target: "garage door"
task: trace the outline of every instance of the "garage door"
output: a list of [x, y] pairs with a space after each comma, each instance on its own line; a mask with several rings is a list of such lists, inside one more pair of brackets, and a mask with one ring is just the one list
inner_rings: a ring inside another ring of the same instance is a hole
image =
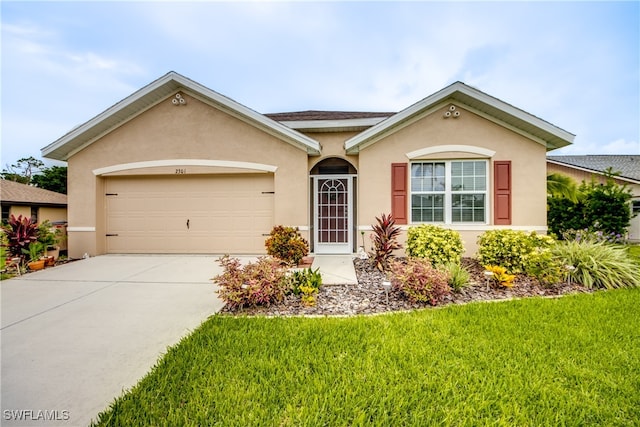
[[273, 225], [273, 174], [242, 174], [238, 175], [200, 175], [125, 177], [111, 177], [106, 180], [105, 202], [106, 212], [106, 245], [108, 253], [265, 253], [264, 242]]

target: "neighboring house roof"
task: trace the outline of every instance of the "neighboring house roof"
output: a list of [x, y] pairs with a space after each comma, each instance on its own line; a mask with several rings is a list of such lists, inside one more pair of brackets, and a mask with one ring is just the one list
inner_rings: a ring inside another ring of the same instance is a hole
[[306, 110], [308, 111], [292, 112], [272, 113], [264, 114], [268, 117], [279, 122], [286, 121], [322, 120], [336, 120], [355, 119], [378, 118], [387, 118], [397, 113], [394, 112], [359, 112], [337, 111]]
[[605, 173], [608, 168], [612, 168], [614, 172], [619, 172], [620, 174], [617, 178], [640, 184], [640, 155], [563, 155], [561, 156], [547, 156], [547, 161], [558, 165], [575, 168], [584, 171], [597, 173], [601, 174]]
[[156, 105], [178, 91], [184, 91], [195, 96], [199, 99], [235, 117], [308, 152], [315, 155], [320, 154], [320, 145], [317, 141], [302, 134], [204, 86], [175, 72], [170, 72], [139, 90], [83, 124], [75, 128], [54, 142], [42, 149], [42, 155], [48, 158], [66, 161], [71, 156], [112, 130], [125, 123], [142, 112]]
[[0, 199], [3, 204], [41, 205], [67, 205], [67, 195], [7, 180], [0, 180]]
[[568, 145], [573, 142], [575, 135], [539, 118], [461, 82], [457, 82], [429, 96], [346, 141], [345, 146], [347, 153], [352, 154], [373, 143], [392, 132], [412, 123], [424, 115], [437, 109], [449, 103], [453, 103], [463, 107], [483, 117], [498, 123], [545, 146], [548, 151]]

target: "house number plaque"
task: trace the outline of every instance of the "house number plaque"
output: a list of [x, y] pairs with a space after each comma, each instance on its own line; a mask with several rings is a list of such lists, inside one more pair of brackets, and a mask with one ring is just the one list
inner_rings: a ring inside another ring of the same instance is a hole
[[185, 168], [176, 168], [175, 170], [175, 174], [185, 174], [187, 173], [187, 169]]

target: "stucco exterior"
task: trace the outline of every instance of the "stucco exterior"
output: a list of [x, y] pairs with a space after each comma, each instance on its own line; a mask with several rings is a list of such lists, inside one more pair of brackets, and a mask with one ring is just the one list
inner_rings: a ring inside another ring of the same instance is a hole
[[[295, 112], [286, 121], [278, 122], [244, 107], [175, 73], [170, 73], [43, 149], [44, 156], [68, 161], [69, 217], [69, 252], [72, 257], [107, 253], [111, 210], [108, 200], [109, 183], [116, 177], [124, 180], [138, 176], [168, 179], [172, 176], [186, 174], [203, 180], [253, 174], [267, 174], [273, 181], [273, 196], [272, 225], [296, 226], [316, 250], [331, 251], [336, 247], [320, 241], [320, 224], [348, 224], [350, 240], [341, 243], [341, 252], [353, 253], [362, 243], [360, 232], [365, 231], [365, 243], [370, 250], [369, 230], [378, 215], [392, 212], [392, 165], [431, 160], [452, 161], [472, 159], [487, 162], [486, 218], [483, 222], [443, 224], [461, 232], [469, 256], [475, 252], [477, 236], [488, 229], [501, 228], [546, 231], [546, 151], [571, 142], [571, 135], [539, 119], [461, 83], [452, 85], [399, 113], [369, 115], [365, 113], [332, 115], [328, 111], [316, 120], [297, 122]], [[493, 166], [496, 161], [510, 164], [510, 211], [507, 225], [495, 225], [493, 211], [494, 177]], [[324, 202], [333, 203], [336, 196], [340, 199], [346, 220], [320, 220], [319, 216], [334, 212], [333, 208], [322, 208]], [[345, 192], [322, 201], [319, 185], [328, 182], [344, 186]], [[404, 232], [415, 223], [410, 218], [402, 227]], [[455, 118], [446, 113], [456, 109]], [[306, 111], [305, 118], [314, 116]]]

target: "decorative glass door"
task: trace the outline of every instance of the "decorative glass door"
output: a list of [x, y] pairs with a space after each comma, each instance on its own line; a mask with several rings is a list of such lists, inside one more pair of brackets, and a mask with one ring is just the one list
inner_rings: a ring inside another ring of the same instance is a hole
[[315, 176], [315, 212], [314, 216], [315, 242], [315, 253], [352, 253], [352, 211], [351, 202], [352, 180], [351, 176], [339, 176]]

